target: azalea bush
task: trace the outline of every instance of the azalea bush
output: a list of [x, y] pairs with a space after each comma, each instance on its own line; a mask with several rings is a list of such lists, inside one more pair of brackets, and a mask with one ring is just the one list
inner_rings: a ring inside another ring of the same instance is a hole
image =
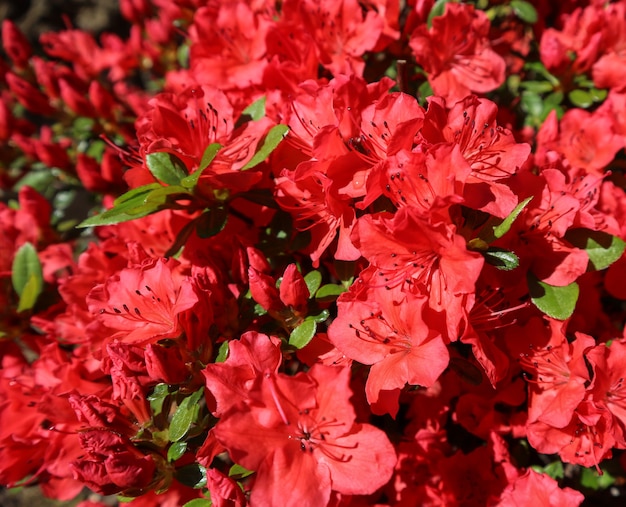
[[427, 0], [120, 0], [120, 9], [129, 26], [127, 35], [93, 35], [74, 28], [46, 34], [33, 46], [11, 21], [2, 22], [0, 144], [0, 483], [9, 488], [40, 488], [44, 496], [84, 507], [122, 503], [134, 506], [468, 506], [575, 505], [624, 501], [626, 474], [626, 254], [626, 156], [626, 2], [533, 0], [454, 2]]

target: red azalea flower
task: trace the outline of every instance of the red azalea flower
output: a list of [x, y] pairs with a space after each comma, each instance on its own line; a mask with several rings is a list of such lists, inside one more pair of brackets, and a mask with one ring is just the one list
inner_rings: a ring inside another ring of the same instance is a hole
[[351, 369], [315, 365], [306, 373], [300, 373], [293, 377], [282, 374], [266, 373], [261, 384], [253, 394], [256, 402], [248, 406], [239, 405], [236, 409], [224, 414], [214, 429], [216, 438], [227, 448], [234, 461], [257, 473], [251, 494], [251, 503], [258, 506], [276, 506], [320, 507], [328, 504], [332, 490], [346, 495], [371, 494], [386, 483], [391, 476], [396, 460], [394, 449], [382, 431], [370, 425], [355, 423], [355, 414], [349, 399], [352, 394], [348, 386]]
[[411, 35], [409, 44], [417, 61], [429, 75], [429, 82], [436, 95], [443, 96], [450, 105], [462, 99], [473, 91], [482, 93], [494, 90], [505, 81], [505, 61], [491, 48], [488, 37], [490, 22], [485, 12], [475, 9], [472, 4], [450, 3], [445, 5], [445, 14], [433, 18], [431, 29], [424, 24], [420, 25]]
[[[382, 391], [399, 391], [407, 384], [431, 387], [448, 365], [449, 354], [441, 336], [425, 322], [423, 312], [427, 299], [401, 292], [397, 289], [390, 291], [372, 286], [377, 282], [373, 269], [369, 269], [348, 293], [343, 294], [338, 301], [338, 315], [329, 328], [328, 336], [332, 343], [349, 358], [364, 364], [372, 365], [366, 385], [366, 393], [369, 404], [376, 404]], [[392, 415], [397, 411], [397, 403]]]
[[[464, 238], [457, 234], [454, 225], [444, 222], [432, 223], [415, 208], [403, 207], [393, 215], [386, 213], [364, 216], [358, 220], [353, 233], [353, 241], [362, 254], [378, 271], [374, 284], [383, 287], [390, 287], [402, 286], [404, 290], [429, 296], [428, 305], [436, 311], [448, 311], [452, 321], [457, 321], [462, 317], [459, 313], [463, 297], [475, 293], [475, 284], [484, 263], [483, 257], [479, 254], [468, 250]], [[455, 307], [446, 306], [456, 303]]]
[[198, 296], [190, 279], [181, 275], [175, 271], [176, 267], [171, 260], [159, 259], [148, 259], [140, 265], [125, 269], [105, 282], [93, 288], [87, 298], [89, 310], [101, 324], [116, 331], [107, 341], [117, 339], [125, 343], [144, 344], [166, 338], [178, 338], [183, 331], [179, 315], [193, 308], [198, 301]]
[[516, 479], [507, 486], [503, 492], [497, 505], [499, 507], [533, 507], [539, 505], [547, 507], [571, 507], [578, 506], [584, 501], [584, 495], [580, 492], [572, 489], [568, 487], [560, 488], [556, 480], [544, 473], [539, 473], [529, 468], [526, 473]]

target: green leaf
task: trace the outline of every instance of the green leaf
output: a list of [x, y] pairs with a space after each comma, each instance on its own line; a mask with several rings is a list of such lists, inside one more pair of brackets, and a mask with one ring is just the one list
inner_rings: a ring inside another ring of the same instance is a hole
[[243, 114], [250, 116], [253, 121], [257, 121], [264, 117], [266, 112], [265, 107], [266, 101], [266, 97], [264, 96], [258, 99], [243, 110]]
[[539, 280], [533, 274], [529, 272], [527, 278], [531, 299], [535, 306], [545, 314], [558, 320], [564, 320], [568, 318], [573, 314], [579, 295], [579, 288], [578, 284], [574, 282], [566, 286], [553, 286]]
[[519, 266], [519, 259], [516, 254], [510, 251], [495, 247], [491, 247], [483, 253], [485, 261], [501, 270], [508, 271], [515, 269]]
[[588, 254], [590, 263], [595, 270], [603, 270], [619, 259], [623, 254], [626, 245], [624, 241], [617, 237], [601, 231], [595, 231], [582, 228], [569, 230], [564, 237], [575, 247], [585, 250]]
[[12, 283], [16, 293], [20, 296], [17, 311], [21, 312], [32, 309], [43, 289], [43, 278], [42, 267], [36, 250], [32, 244], [27, 242], [20, 247], [14, 258], [11, 273]]
[[214, 236], [224, 229], [228, 218], [228, 212], [225, 207], [217, 206], [204, 212], [196, 221], [196, 232], [199, 237], [205, 239]]
[[341, 294], [347, 290], [345, 286], [337, 284], [326, 284], [319, 288], [319, 289], [315, 295], [316, 299], [324, 302], [329, 301], [333, 301]]
[[603, 89], [599, 89], [593, 88], [589, 90], [589, 92], [594, 102], [601, 102], [605, 100], [607, 96], [607, 90]]
[[212, 501], [209, 499], [197, 498], [189, 501], [182, 506], [184, 507], [212, 507]]
[[489, 219], [479, 234], [480, 239], [481, 239], [487, 243], [491, 243], [497, 239], [499, 239], [505, 235], [510, 229], [515, 220], [517, 219], [521, 212], [528, 204], [532, 200], [532, 196], [519, 203], [507, 217], [498, 223], [498, 219], [493, 218]]
[[221, 344], [218, 350], [218, 352], [217, 356], [215, 360], [215, 363], [221, 363], [225, 362], [228, 356], [229, 352], [229, 342], [227, 341]]
[[520, 83], [520, 87], [526, 90], [536, 93], [540, 94], [544, 93], [551, 92], [554, 88], [553, 84], [547, 81], [525, 81]]
[[445, 11], [445, 5], [452, 0], [437, 0], [433, 6], [428, 16], [427, 21], [427, 27], [430, 29], [432, 26], [432, 22], [435, 17], [442, 16]]
[[615, 478], [609, 474], [606, 470], [602, 470], [603, 474], [599, 475], [595, 469], [587, 468], [583, 468], [581, 472], [580, 482], [583, 487], [595, 490], [605, 489], [611, 486], [615, 483]]
[[206, 472], [206, 468], [196, 462], [176, 469], [175, 477], [178, 481], [187, 486], [195, 489], [199, 489], [205, 487], [207, 482]]
[[516, 16], [523, 21], [529, 24], [533, 24], [537, 22], [538, 16], [537, 12], [533, 5], [526, 1], [520, 0], [512, 0], [510, 4]]
[[[169, 200], [173, 196], [181, 196], [184, 198], [189, 198], [190, 194], [189, 190], [179, 185], [171, 185], [155, 189], [146, 196], [145, 200], [145, 204], [155, 203], [159, 203], [163, 204]], [[133, 215], [133, 209], [127, 212]]]
[[163, 209], [163, 204], [157, 202], [146, 205], [147, 198], [152, 192], [164, 187], [156, 183], [134, 189], [119, 197], [114, 203], [114, 207], [98, 215], [88, 218], [76, 226], [82, 228], [93, 226], [99, 226], [115, 224], [143, 217]]
[[15, 255], [12, 265], [11, 277], [13, 287], [18, 295], [22, 296], [32, 277], [40, 280], [40, 286], [43, 287], [43, 277], [41, 264], [35, 247], [31, 243], [27, 242], [20, 247]]
[[543, 467], [542, 473], [544, 473], [556, 480], [564, 478], [564, 474], [563, 461], [557, 460]]
[[247, 477], [254, 473], [254, 471], [251, 471], [238, 464], [233, 464], [235, 465], [232, 465], [228, 473], [229, 477], [236, 477], [240, 479]]
[[162, 383], [155, 386], [152, 394], [150, 394], [147, 398], [150, 403], [151, 409], [154, 415], [160, 414], [162, 410], [163, 404], [167, 396], [170, 394], [168, 384]]
[[274, 150], [287, 134], [289, 130], [288, 126], [284, 125], [275, 125], [267, 134], [260, 149], [255, 154], [252, 158], [241, 170], [248, 170], [263, 162]]
[[303, 323], [292, 331], [289, 338], [289, 344], [295, 348], [300, 349], [306, 346], [311, 340], [314, 336], [316, 332], [317, 326], [315, 320], [306, 318]]
[[179, 441], [174, 443], [169, 446], [167, 453], [167, 458], [168, 462], [173, 462], [177, 460], [184, 455], [187, 448], [187, 442]]
[[322, 280], [322, 276], [320, 272], [315, 270], [308, 273], [304, 276], [304, 280], [306, 284], [309, 291], [310, 297], [313, 297], [319, 288], [321, 284]]
[[146, 155], [146, 165], [155, 178], [169, 185], [179, 185], [182, 179], [188, 175], [186, 167], [180, 159], [171, 153], [163, 152], [154, 152]]
[[196, 422], [199, 412], [199, 407], [198, 403], [203, 394], [203, 388], [200, 389], [184, 399], [177, 409], [172, 418], [169, 430], [169, 440], [172, 442], [176, 442], [182, 439], [187, 433], [194, 422]]
[[218, 151], [222, 148], [222, 145], [218, 143], [212, 143], [205, 149], [198, 169], [188, 176], [181, 179], [180, 184], [187, 189], [191, 189], [195, 188], [200, 177], [206, 168], [208, 168], [217, 155]]
[[326, 308], [318, 313], [313, 315], [310, 315], [306, 317], [305, 321], [309, 320], [313, 320], [316, 323], [321, 323], [326, 321], [330, 315], [330, 313]]
[[38, 297], [41, 293], [43, 284], [42, 278], [32, 273], [29, 278], [20, 297], [17, 309], [18, 313], [31, 309], [34, 307]]
[[592, 95], [588, 92], [583, 90], [577, 89], [569, 92], [568, 97], [571, 103], [576, 106], [584, 109], [589, 107], [594, 103]]
[[523, 111], [534, 117], [538, 117], [541, 115], [543, 107], [542, 102], [542, 98], [537, 93], [526, 90], [521, 95], [521, 107]]

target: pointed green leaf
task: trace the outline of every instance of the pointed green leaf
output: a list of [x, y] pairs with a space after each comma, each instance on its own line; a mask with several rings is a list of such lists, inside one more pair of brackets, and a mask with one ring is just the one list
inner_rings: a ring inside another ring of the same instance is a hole
[[169, 440], [172, 442], [176, 442], [182, 439], [187, 433], [194, 422], [196, 422], [199, 412], [199, 407], [198, 403], [203, 393], [203, 389], [201, 388], [183, 400], [172, 417], [169, 430]]
[[176, 156], [170, 153], [164, 152], [154, 152], [146, 155], [146, 165], [154, 177], [158, 180], [170, 185], [176, 185], [180, 184], [182, 179], [188, 175], [185, 164]]
[[248, 170], [263, 162], [274, 150], [287, 134], [289, 130], [288, 126], [284, 125], [275, 125], [267, 134], [260, 149], [255, 154], [252, 158], [241, 170]]
[[27, 242], [20, 247], [15, 255], [12, 265], [11, 277], [13, 287], [18, 295], [22, 296], [26, 287], [33, 276], [40, 281], [40, 287], [43, 287], [43, 277], [41, 264], [36, 250], [32, 244]]
[[453, 0], [437, 0], [432, 7], [427, 19], [427, 27], [430, 29], [432, 26], [432, 22], [434, 18], [443, 15], [445, 11], [445, 5]]
[[266, 97], [264, 96], [258, 99], [243, 110], [243, 114], [250, 116], [253, 121], [257, 121], [265, 116], [265, 112]]
[[229, 477], [236, 477], [240, 479], [247, 477], [254, 473], [254, 471], [251, 471], [242, 466], [238, 464], [233, 464], [235, 465], [232, 465], [229, 471]]
[[221, 344], [218, 350], [218, 353], [215, 360], [215, 363], [221, 363], [225, 362], [228, 356], [229, 352], [229, 342], [227, 341]]
[[498, 219], [494, 217], [488, 220], [478, 236], [487, 243], [490, 243], [504, 236], [510, 229], [515, 220], [516, 220], [521, 212], [528, 204], [532, 200], [532, 196], [519, 203], [507, 217], [498, 223]]
[[300, 349], [307, 345], [315, 335], [317, 327], [315, 320], [311, 319], [305, 319], [303, 323], [292, 331], [289, 338], [289, 344], [294, 347]]
[[606, 470], [602, 468], [602, 475], [599, 475], [597, 471], [593, 468], [583, 468], [581, 472], [580, 482], [583, 487], [595, 490], [605, 489], [611, 486], [615, 483], [615, 478]]
[[119, 206], [127, 202], [142, 202], [144, 201], [137, 198], [141, 197], [145, 198], [149, 193], [156, 189], [162, 188], [162, 184], [155, 182], [135, 188], [123, 194], [114, 200], [113, 207]]
[[194, 189], [198, 181], [204, 170], [208, 168], [217, 155], [218, 151], [222, 148], [222, 145], [218, 143], [212, 143], [205, 149], [198, 169], [188, 176], [181, 179], [180, 184], [187, 189]]
[[519, 266], [519, 259], [515, 253], [504, 249], [493, 247], [491, 247], [483, 253], [485, 261], [501, 270], [508, 271], [513, 270]]
[[322, 276], [320, 272], [315, 270], [308, 273], [304, 276], [304, 280], [306, 284], [309, 291], [310, 297], [313, 297], [316, 292], [320, 286], [322, 280]]
[[152, 203], [146, 206], [148, 196], [153, 192], [163, 188], [160, 184], [154, 183], [134, 189], [120, 196], [114, 203], [114, 207], [100, 214], [88, 218], [75, 227], [79, 228], [108, 225], [119, 223], [142, 217], [161, 210], [162, 203]]
[[22, 312], [30, 309], [34, 307], [38, 297], [42, 293], [43, 281], [41, 277], [34, 274], [31, 274], [20, 296], [17, 311]]
[[565, 320], [573, 314], [579, 295], [579, 286], [575, 282], [569, 285], [560, 287], [550, 285], [537, 279], [530, 271], [527, 278], [531, 299], [535, 306], [545, 314], [553, 318], [560, 320]]
[[167, 454], [167, 458], [168, 462], [173, 462], [177, 460], [184, 455], [187, 448], [187, 442], [181, 441], [172, 443], [168, 449]]
[[147, 399], [150, 403], [151, 410], [155, 416], [161, 413], [164, 401], [166, 397], [170, 394], [168, 384], [163, 383], [157, 384], [154, 388], [153, 393], [149, 395]]
[[315, 295], [315, 299], [326, 302], [329, 301], [333, 301], [341, 294], [348, 289], [342, 285], [336, 284], [326, 284], [321, 286]]
[[526, 1], [522, 0], [512, 0], [510, 4], [516, 16], [523, 21], [529, 24], [533, 24], [537, 22], [538, 16], [537, 12], [534, 6], [530, 3]]
[[595, 270], [603, 270], [619, 259], [622, 255], [626, 246], [625, 242], [618, 237], [601, 231], [594, 231], [582, 228], [569, 230], [564, 237], [575, 247], [585, 250], [589, 257], [589, 261]]

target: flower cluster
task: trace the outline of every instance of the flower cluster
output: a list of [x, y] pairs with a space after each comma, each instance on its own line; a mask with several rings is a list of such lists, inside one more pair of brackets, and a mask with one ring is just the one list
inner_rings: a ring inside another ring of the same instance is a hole
[[35, 48], [12, 20], [3, 21], [0, 69], [0, 484], [9, 487], [38, 485], [46, 496], [86, 507], [103, 506], [109, 494], [132, 506], [461, 506], [580, 505], [586, 497], [626, 496], [626, 287], [626, 186], [623, 150], [626, 146], [626, 2], [529, 0], [457, 2], [426, 0], [119, 0], [129, 35], [102, 34], [98, 40], [77, 28], [43, 35]]

